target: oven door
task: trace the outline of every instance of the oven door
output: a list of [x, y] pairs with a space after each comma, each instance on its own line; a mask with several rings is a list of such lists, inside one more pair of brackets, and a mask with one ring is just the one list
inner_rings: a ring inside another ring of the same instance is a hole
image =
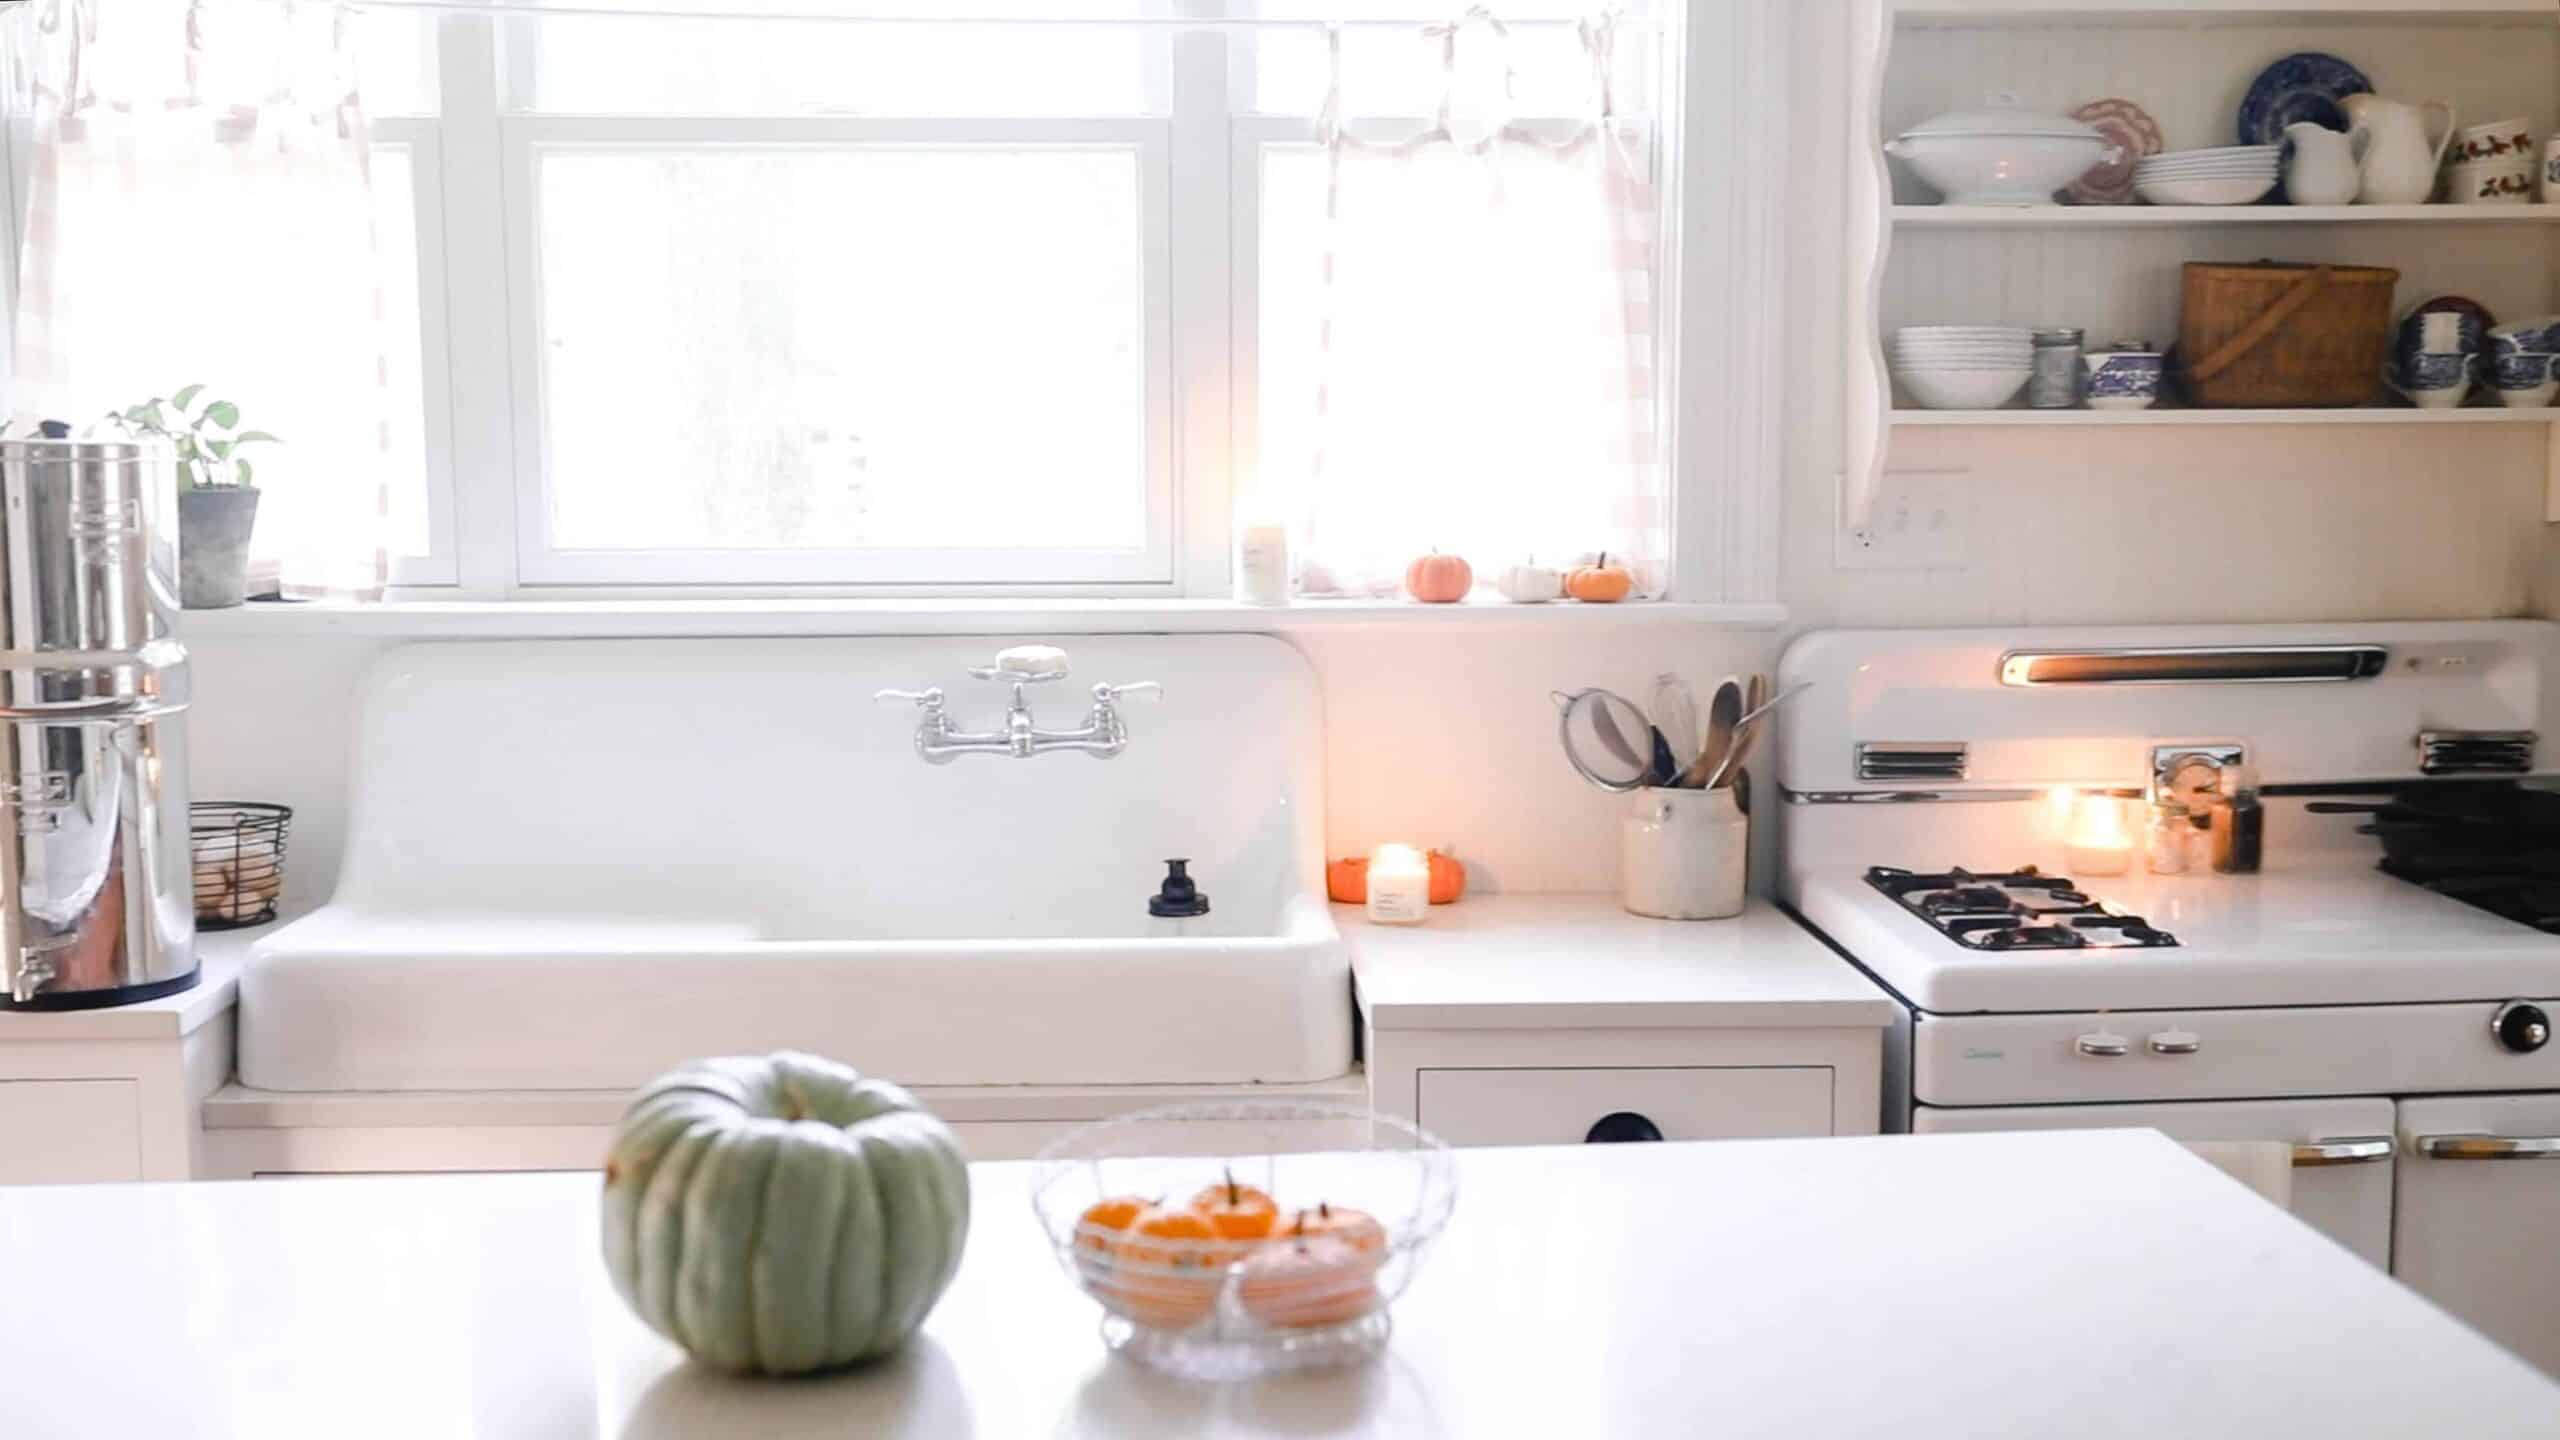
[[2395, 1271], [2405, 1283], [2544, 1370], [2560, 1375], [2560, 1095], [2412, 1098], [2399, 1103], [2399, 1128], [2403, 1146], [2395, 1227]]
[[2122, 1128], [2152, 1128], [2182, 1142], [2277, 1141], [2293, 1145], [2290, 1210], [2300, 1219], [2381, 1269], [2391, 1265], [2394, 1178], [2393, 1101], [2381, 1098], [1958, 1108], [1915, 1107], [1913, 1133]]

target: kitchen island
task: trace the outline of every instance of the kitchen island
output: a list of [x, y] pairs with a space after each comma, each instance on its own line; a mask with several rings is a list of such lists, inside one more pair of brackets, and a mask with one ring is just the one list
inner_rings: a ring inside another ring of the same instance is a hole
[[974, 1225], [960, 1276], [915, 1343], [881, 1367], [811, 1382], [740, 1381], [699, 1370], [625, 1312], [597, 1261], [593, 1175], [466, 1176], [0, 1190], [0, 1434], [19, 1436], [840, 1437], [1454, 1436], [1981, 1437], [2549, 1436], [2560, 1433], [2560, 1388], [2156, 1133], [2094, 1132], [1460, 1151], [1457, 1215], [1398, 1309], [1389, 1350], [1365, 1368], [1224, 1388], [1165, 1381], [1104, 1352], [1093, 1305], [1068, 1285], [1030, 1217], [1027, 1164], [973, 1166]]

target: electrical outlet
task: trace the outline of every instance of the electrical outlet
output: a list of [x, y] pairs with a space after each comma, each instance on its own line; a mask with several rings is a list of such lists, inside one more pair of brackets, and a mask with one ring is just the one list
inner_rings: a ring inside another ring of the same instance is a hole
[[1836, 563], [1841, 569], [1934, 571], [1970, 569], [1973, 564], [1971, 534], [1974, 528], [1975, 493], [1970, 472], [1961, 470], [1887, 471], [1880, 477], [1867, 525], [1841, 528], [1835, 541]]

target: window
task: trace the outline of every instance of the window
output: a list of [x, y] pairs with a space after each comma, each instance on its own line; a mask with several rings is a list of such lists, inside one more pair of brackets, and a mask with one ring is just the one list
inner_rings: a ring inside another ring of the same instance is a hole
[[[1025, 1], [970, 24], [364, 11], [366, 82], [394, 337], [399, 451], [415, 469], [393, 488], [401, 583], [489, 594], [667, 589], [1225, 595], [1230, 527], [1246, 512], [1285, 514], [1327, 582], [1350, 594], [1391, 582], [1392, 558], [1432, 545], [1492, 564], [1629, 545], [1660, 574], [1667, 517], [1660, 207], [1605, 200], [1588, 166], [1551, 159], [1593, 122], [1602, 77], [1613, 108], [1597, 135], [1648, 189], [1661, 177], [1664, 38], [1641, 10], [1594, 47], [1579, 3], [1512, 4], [1502, 25], [1425, 33], [1409, 0], [1185, 1], [1193, 18], [1289, 22], [1394, 17], [1396, 25], [1086, 23], [1170, 19], [1164, 0]], [[1454, 129], [1509, 126], [1521, 153], [1408, 153], [1443, 114]]]

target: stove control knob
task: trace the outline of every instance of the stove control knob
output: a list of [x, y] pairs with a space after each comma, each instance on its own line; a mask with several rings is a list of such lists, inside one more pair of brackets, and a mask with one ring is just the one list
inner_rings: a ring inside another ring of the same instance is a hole
[[2102, 1031], [2079, 1035], [2074, 1046], [2081, 1055], [2093, 1057], [2119, 1057], [2129, 1054], [2131, 1044], [2125, 1036]]
[[2148, 1046], [2153, 1053], [2165, 1056], [2188, 1055], [2197, 1053], [2201, 1047], [2201, 1038], [2196, 1033], [2177, 1030], [2155, 1033], [2148, 1037]]
[[2536, 1004], [2518, 1001], [2502, 1005], [2492, 1019], [2492, 1029], [2499, 1043], [2507, 1050], [2521, 1054], [2542, 1050], [2552, 1039], [2552, 1027], [2548, 1014]]

